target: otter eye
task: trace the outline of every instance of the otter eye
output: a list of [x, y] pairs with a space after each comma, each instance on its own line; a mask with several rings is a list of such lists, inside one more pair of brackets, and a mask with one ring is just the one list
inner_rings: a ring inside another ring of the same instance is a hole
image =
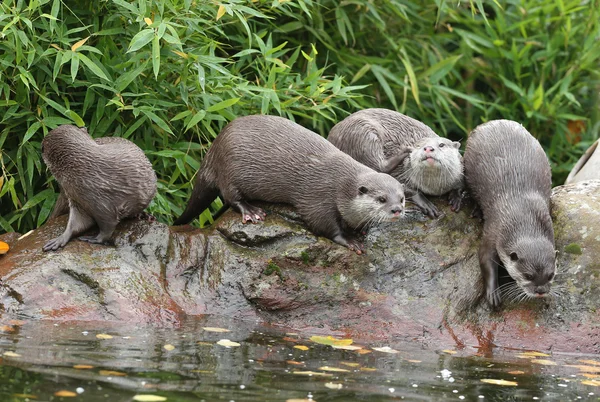
[[441, 148], [445, 146], [445, 144], [444, 143], [440, 143], [439, 146]]
[[531, 274], [524, 274], [524, 278], [529, 281], [532, 281], [534, 278], [535, 277]]
[[547, 281], [551, 281], [554, 277], [555, 275], [554, 273], [550, 273], [547, 278], [549, 280]]
[[518, 259], [517, 253], [514, 252], [510, 254], [511, 261], [518, 261], [519, 257]]
[[367, 194], [368, 192], [368, 188], [364, 186], [360, 186], [362, 187], [359, 187], [359, 193], [362, 194]]
[[382, 196], [378, 198], [378, 201], [381, 203], [385, 203], [387, 202], [387, 198], [383, 196]]

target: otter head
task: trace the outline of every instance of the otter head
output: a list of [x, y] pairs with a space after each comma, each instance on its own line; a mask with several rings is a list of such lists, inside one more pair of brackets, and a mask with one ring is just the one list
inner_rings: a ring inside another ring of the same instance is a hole
[[357, 229], [384, 221], [390, 221], [398, 219], [404, 215], [405, 201], [404, 186], [391, 176], [387, 174], [372, 171], [358, 176], [352, 188], [346, 189], [354, 194], [345, 194], [351, 198], [344, 203], [340, 203], [340, 212], [344, 220], [352, 228]]
[[439, 196], [457, 187], [458, 183], [462, 181], [462, 158], [459, 152], [460, 143], [439, 137], [427, 137], [421, 139], [413, 148], [413, 150], [404, 162], [405, 170], [403, 177], [405, 182], [427, 194]]
[[81, 128], [71, 125], [61, 125], [48, 133], [42, 141], [41, 150], [43, 159], [50, 170], [56, 175], [56, 168], [61, 171], [60, 166], [69, 163], [69, 157], [74, 154], [80, 154], [85, 151], [87, 146], [95, 146], [96, 144], [88, 133], [86, 128]]
[[544, 237], [537, 237], [533, 238], [521, 238], [503, 247], [498, 247], [497, 249], [500, 259], [509, 274], [529, 298], [539, 298], [548, 296], [555, 275], [556, 267], [556, 254], [553, 243], [548, 239]]

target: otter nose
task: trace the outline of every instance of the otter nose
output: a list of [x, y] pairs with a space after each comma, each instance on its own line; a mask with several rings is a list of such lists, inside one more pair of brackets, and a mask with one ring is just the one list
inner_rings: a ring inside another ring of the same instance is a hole
[[537, 298], [545, 297], [547, 293], [547, 292], [544, 288], [540, 287], [535, 287], [534, 291]]
[[426, 146], [425, 145], [424, 150], [426, 153], [431, 152], [433, 152], [435, 149], [431, 146]]
[[394, 207], [391, 211], [393, 215], [394, 214], [396, 216], [400, 215], [402, 212], [402, 208], [398, 206]]

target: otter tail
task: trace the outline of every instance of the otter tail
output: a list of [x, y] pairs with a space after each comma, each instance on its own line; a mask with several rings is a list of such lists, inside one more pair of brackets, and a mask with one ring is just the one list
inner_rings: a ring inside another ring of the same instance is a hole
[[218, 188], [209, 180], [201, 172], [197, 179], [189, 201], [183, 213], [172, 225], [182, 225], [188, 223], [200, 215], [205, 209], [209, 207], [212, 202], [219, 194]]

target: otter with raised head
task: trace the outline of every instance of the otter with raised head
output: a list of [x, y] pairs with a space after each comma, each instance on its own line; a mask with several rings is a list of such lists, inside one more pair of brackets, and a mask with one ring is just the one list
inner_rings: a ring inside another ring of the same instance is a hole
[[249, 199], [291, 204], [295, 208], [309, 228], [316, 234], [325, 236], [337, 243], [356, 251], [360, 254], [363, 250], [362, 246], [349, 232], [376, 222], [394, 220], [404, 213], [404, 197], [403, 186], [390, 176], [375, 171], [359, 163], [336, 148], [321, 136], [285, 118], [265, 115], [254, 115], [238, 118], [227, 125], [216, 138], [207, 153], [198, 173], [192, 194], [185, 211], [173, 224], [178, 225], [188, 223], [206, 209], [219, 194], [225, 203], [240, 212], [244, 223], [248, 221], [255, 223], [265, 218], [264, 211], [248, 203]]
[[48, 133], [42, 143], [42, 155], [49, 169], [56, 179], [61, 189], [61, 195], [51, 216], [56, 216], [66, 211], [65, 200], [67, 201], [69, 217], [66, 229], [62, 235], [46, 243], [43, 247], [43, 251], [56, 250], [66, 245], [71, 238], [92, 228], [96, 222], [100, 232], [95, 236], [83, 236], [78, 239], [93, 243], [106, 243], [110, 238], [118, 222], [123, 218], [136, 216], [146, 208], [156, 193], [156, 175], [149, 161], [142, 150], [129, 140], [117, 137], [99, 139], [94, 141], [85, 128], [80, 128], [70, 125], [62, 125]]
[[486, 288], [486, 299], [493, 308], [499, 306], [501, 299], [498, 284], [498, 263], [503, 265], [522, 291], [512, 297], [543, 297], [548, 295], [555, 273], [555, 251], [553, 225], [550, 214], [551, 170], [546, 154], [537, 140], [519, 123], [507, 120], [494, 120], [476, 127], [468, 137], [464, 159], [466, 181], [469, 189], [482, 211], [484, 220], [483, 234], [479, 251], [479, 260]]
[[334, 126], [327, 139], [338, 148], [358, 161], [379, 172], [388, 173], [406, 185], [406, 194], [418, 207], [422, 212], [432, 217], [440, 215], [437, 209], [423, 194], [438, 196], [448, 193], [452, 209], [458, 212], [462, 200], [463, 176], [462, 158], [459, 152], [460, 144], [438, 136], [433, 130], [423, 123], [393, 110], [377, 108], [371, 108], [355, 112]]

